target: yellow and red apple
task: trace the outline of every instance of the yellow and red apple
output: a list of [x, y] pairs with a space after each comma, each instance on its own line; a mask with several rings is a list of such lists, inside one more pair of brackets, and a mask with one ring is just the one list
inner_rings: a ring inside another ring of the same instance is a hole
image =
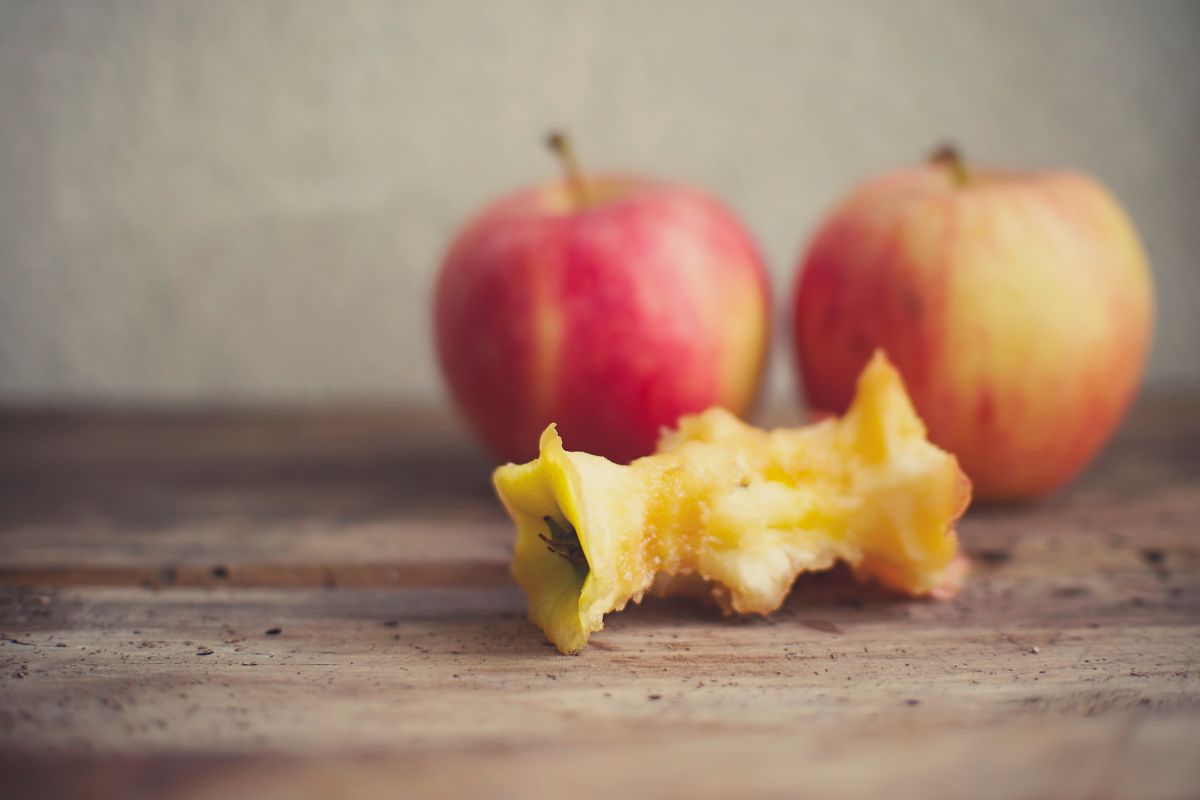
[[956, 454], [982, 499], [1034, 498], [1070, 480], [1093, 458], [1119, 422], [1140, 383], [1151, 334], [1153, 311], [1152, 283], [1146, 258], [1134, 226], [1113, 196], [1092, 178], [1068, 171], [1022, 172], [966, 168], [953, 152], [945, 149], [931, 163], [889, 174], [861, 185], [826, 220], [803, 258], [794, 296], [794, 346], [809, 403], [814, 409], [842, 412], [851, 400], [856, 377], [875, 349], [883, 348], [899, 370], [934, 442]]
[[567, 166], [566, 179], [514, 193], [488, 206], [459, 233], [446, 254], [436, 286], [435, 331], [440, 364], [454, 396], [484, 443], [500, 460], [523, 461], [536, 457], [539, 433], [552, 421], [572, 447], [623, 462], [653, 452], [661, 427], [673, 425], [680, 416], [718, 406], [743, 414], [756, 394], [768, 338], [768, 280], [755, 245], [733, 215], [709, 195], [692, 188], [623, 175], [585, 175], [578, 171], [562, 138], [551, 138]]

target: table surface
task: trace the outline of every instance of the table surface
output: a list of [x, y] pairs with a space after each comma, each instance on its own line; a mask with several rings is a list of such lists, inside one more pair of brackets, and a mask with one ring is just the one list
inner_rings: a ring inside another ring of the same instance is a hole
[[404, 791], [415, 796], [572, 797], [963, 797], [1148, 798], [1200, 796], [1200, 393], [1143, 399], [1108, 450], [1081, 481], [1049, 500], [1022, 507], [972, 509], [959, 530], [974, 567], [965, 591], [953, 602], [910, 601], [854, 584], [844, 573], [802, 577], [785, 607], [768, 619], [728, 619], [685, 601], [653, 601], [613, 616], [580, 656], [559, 656], [523, 618], [523, 598], [506, 574], [512, 531], [489, 490], [489, 466], [446, 417], [378, 410], [222, 414], [0, 413], [0, 782], [21, 796], [356, 797]]

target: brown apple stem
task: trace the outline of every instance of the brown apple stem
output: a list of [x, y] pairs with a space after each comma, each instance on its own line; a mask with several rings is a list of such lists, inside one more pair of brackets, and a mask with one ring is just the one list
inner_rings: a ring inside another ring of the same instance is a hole
[[590, 199], [584, 175], [576, 158], [568, 136], [560, 131], [552, 131], [547, 138], [547, 145], [560, 160], [563, 170], [566, 182], [569, 188], [576, 210], [586, 209], [590, 204]]
[[929, 157], [929, 162], [934, 165], [946, 167], [949, 171], [955, 185], [962, 188], [971, 182], [971, 176], [957, 147], [952, 144], [947, 143], [938, 147]]

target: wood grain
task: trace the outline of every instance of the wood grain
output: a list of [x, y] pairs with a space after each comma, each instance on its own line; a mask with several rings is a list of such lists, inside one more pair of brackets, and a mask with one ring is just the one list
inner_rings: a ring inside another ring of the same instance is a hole
[[767, 620], [730, 620], [684, 602], [656, 602], [614, 616], [579, 657], [558, 656], [522, 618], [522, 598], [505, 573], [511, 531], [487, 488], [488, 465], [444, 417], [373, 411], [176, 416], [0, 414], [0, 778], [20, 796], [362, 797], [403, 790], [421, 796], [732, 797], [1195, 797], [1200, 787], [1200, 396], [1144, 401], [1109, 451], [1079, 484], [1043, 504], [971, 511], [960, 532], [975, 564], [967, 589], [952, 603], [911, 602], [853, 583], [844, 573], [802, 578], [784, 610]]

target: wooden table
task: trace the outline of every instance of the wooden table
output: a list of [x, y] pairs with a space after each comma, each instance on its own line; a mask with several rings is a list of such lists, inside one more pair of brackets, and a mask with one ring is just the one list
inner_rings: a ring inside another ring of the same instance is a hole
[[4, 797], [356, 797], [368, 795], [478, 797], [974, 797], [1139, 798], [1200, 797], [1200, 395], [1144, 400], [1102, 460], [1071, 490], [1027, 508], [974, 509], [960, 528], [975, 568], [965, 592], [951, 603], [906, 601], [855, 585], [843, 575], [802, 578], [786, 608], [768, 620], [729, 620], [685, 602], [652, 602], [613, 616], [581, 656], [559, 656], [522, 617], [523, 599], [505, 573], [512, 531], [488, 489], [489, 468], [447, 418], [379, 411], [185, 416], [5, 413], [0, 418], [0, 789]]

